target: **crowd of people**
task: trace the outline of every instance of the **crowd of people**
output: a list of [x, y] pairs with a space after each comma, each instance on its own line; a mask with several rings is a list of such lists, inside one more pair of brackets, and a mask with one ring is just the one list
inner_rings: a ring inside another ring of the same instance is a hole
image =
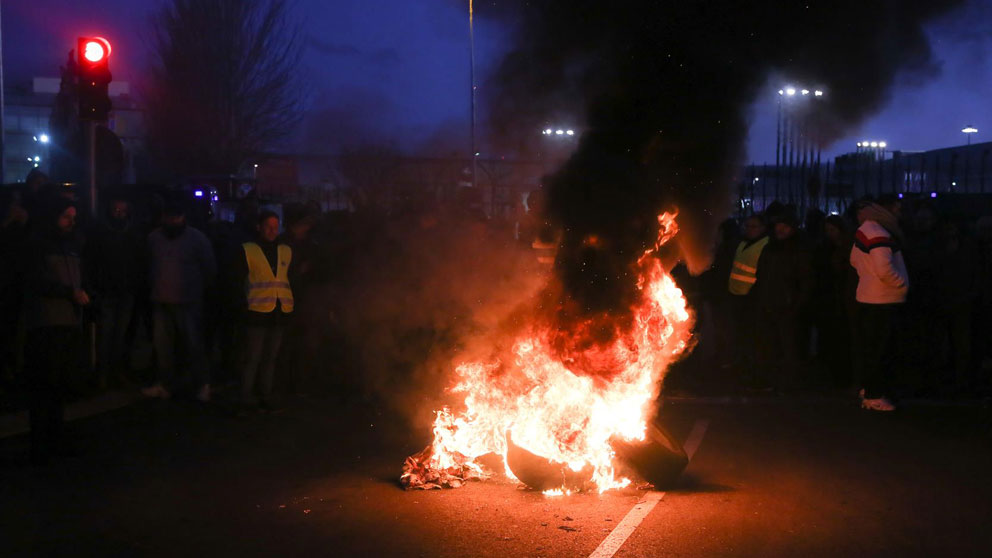
[[990, 218], [969, 218], [956, 210], [942, 213], [931, 199], [905, 200], [895, 194], [857, 201], [842, 215], [810, 210], [801, 223], [795, 207], [774, 202], [763, 212], [722, 223], [713, 267], [697, 280], [685, 280], [709, 336], [701, 335], [700, 348], [709, 365], [727, 370], [740, 389], [788, 394], [811, 389], [846, 389], [860, 398], [863, 408], [880, 411], [895, 410], [899, 398], [967, 398], [988, 396], [992, 349], [992, 226]]
[[[306, 392], [318, 341], [303, 321], [316, 319], [312, 312], [293, 313], [295, 307], [305, 307], [316, 285], [329, 279], [310, 232], [321, 217], [319, 211], [303, 205], [284, 206], [285, 222], [275, 211], [260, 210], [255, 199], [242, 203], [235, 223], [213, 220], [199, 229], [188, 223], [190, 206], [181, 196], [156, 197], [146, 219], [136, 219], [133, 203], [124, 196], [108, 196], [105, 214], [81, 226], [77, 221], [83, 212], [72, 190], [50, 184], [41, 172], [32, 172], [23, 188], [5, 192], [0, 240], [0, 305], [0, 391], [24, 393], [30, 421], [31, 463], [42, 464], [74, 450], [62, 430], [65, 405], [70, 398], [112, 387], [140, 387], [145, 397], [167, 399], [179, 394], [204, 403], [211, 401], [217, 383], [241, 386], [230, 407], [236, 415], [279, 410], [272, 393], [277, 362], [282, 362], [289, 390]], [[134, 351], [143, 342], [155, 357], [142, 371], [134, 363]], [[283, 331], [291, 327], [300, 339], [283, 347]]]

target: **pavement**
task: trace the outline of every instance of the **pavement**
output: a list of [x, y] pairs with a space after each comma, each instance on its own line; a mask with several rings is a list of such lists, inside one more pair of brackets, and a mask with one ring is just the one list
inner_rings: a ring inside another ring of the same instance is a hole
[[70, 429], [83, 454], [42, 469], [25, 464], [26, 436], [0, 438], [0, 556], [329, 556], [492, 557], [825, 556], [987, 556], [992, 544], [992, 408], [980, 405], [909, 405], [892, 414], [868, 413], [847, 398], [732, 398], [666, 400], [659, 420], [682, 441], [695, 432], [694, 455], [678, 486], [664, 493], [632, 489], [550, 498], [503, 479], [474, 483], [452, 490], [404, 492], [396, 483], [404, 457], [423, 448], [429, 441], [429, 429], [366, 403], [317, 398], [287, 400], [284, 413], [234, 418], [220, 406], [180, 401], [139, 401], [71, 422]]

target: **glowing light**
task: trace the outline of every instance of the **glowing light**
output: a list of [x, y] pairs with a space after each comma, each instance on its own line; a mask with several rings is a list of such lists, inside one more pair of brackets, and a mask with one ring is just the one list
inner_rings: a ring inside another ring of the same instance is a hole
[[807, 95], [811, 92], [807, 89], [802, 89], [801, 93], [803, 94], [801, 95]]
[[[40, 162], [40, 160], [41, 160], [39, 156], [34, 156], [33, 161], [36, 162]], [[31, 159], [29, 158], [29, 160], [33, 160]]]
[[878, 147], [878, 142], [874, 141], [873, 140], [870, 144], [871, 147]]
[[869, 145], [869, 141], [867, 140], [865, 140], [861, 142], [863, 147], [867, 147]]
[[43, 133], [38, 136], [38, 140], [42, 143], [48, 143], [49, 141], [49, 137], [47, 134]]
[[935, 192], [931, 192], [930, 196], [931, 198], [935, 198], [937, 197], [937, 193]]
[[903, 193], [898, 193], [898, 195], [897, 195], [899, 199], [903, 199], [904, 195]]
[[976, 127], [970, 125], [968, 126], [967, 126], [961, 130], [962, 132], [967, 134], [976, 133], [979, 131]]
[[566, 132], [563, 131], [565, 130], [559, 129], [554, 133], [557, 135], [562, 135]]
[[862, 147], [862, 142], [857, 142], [857, 147], [860, 147], [858, 148]]
[[574, 130], [570, 129], [568, 129], [567, 131], [566, 129], [566, 134], [570, 136], [572, 136], [575, 134]]
[[778, 89], [778, 93], [780, 96], [784, 94], [784, 90], [780, 89], [779, 91]]
[[84, 51], [83, 55], [85, 59], [93, 63], [101, 62], [110, 52], [109, 43], [102, 39], [93, 39], [86, 42], [84, 46]]
[[194, 192], [194, 196], [197, 197], [203, 197], [204, 193], [202, 190], [197, 190], [195, 191]]
[[879, 142], [878, 146], [882, 148], [885, 148], [887, 145], [887, 143], [883, 141], [881, 142]]
[[822, 90], [816, 90], [815, 89], [814, 94], [816, 97], [820, 97], [824, 94]]
[[792, 87], [789, 87], [785, 89], [787, 95], [791, 96], [795, 95], [796, 91], [796, 89]]

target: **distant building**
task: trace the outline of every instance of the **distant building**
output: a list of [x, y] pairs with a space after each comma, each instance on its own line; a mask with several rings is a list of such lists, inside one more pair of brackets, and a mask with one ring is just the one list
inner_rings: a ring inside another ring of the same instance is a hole
[[[3, 183], [23, 182], [27, 174], [35, 167], [47, 173], [51, 153], [60, 147], [52, 140], [49, 128], [50, 117], [60, 85], [60, 78], [37, 77], [28, 85], [8, 87], [4, 92], [5, 105], [3, 115], [4, 143], [4, 162]], [[114, 107], [106, 126], [121, 139], [125, 157], [124, 182], [135, 182], [134, 155], [144, 147], [143, 115], [130, 95], [129, 82], [114, 81], [109, 86], [109, 93]]]

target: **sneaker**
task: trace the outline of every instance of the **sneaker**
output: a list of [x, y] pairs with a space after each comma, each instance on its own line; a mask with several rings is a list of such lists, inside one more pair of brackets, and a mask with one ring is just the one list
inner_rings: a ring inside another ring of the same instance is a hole
[[204, 384], [197, 394], [197, 398], [200, 402], [205, 403], [209, 402], [211, 398], [211, 390], [209, 384]]
[[891, 401], [883, 397], [882, 398], [872, 399], [862, 399], [861, 406], [864, 409], [875, 411], [893, 411], [897, 408]]

